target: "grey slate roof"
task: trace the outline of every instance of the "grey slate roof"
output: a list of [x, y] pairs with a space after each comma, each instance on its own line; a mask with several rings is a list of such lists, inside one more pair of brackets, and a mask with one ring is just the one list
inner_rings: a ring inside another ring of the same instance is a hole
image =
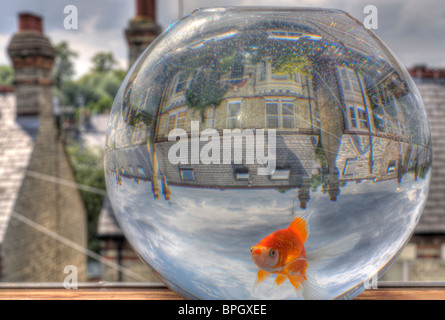
[[431, 130], [433, 150], [433, 159], [431, 185], [428, 200], [422, 216], [415, 231], [417, 233], [441, 233], [445, 232], [445, 78], [429, 79], [425, 79], [415, 78], [416, 84], [424, 102]]
[[0, 245], [3, 241], [4, 237], [9, 221], [11, 214], [14, 209], [15, 203], [20, 190], [21, 185], [26, 173], [27, 168], [33, 148], [39, 122], [37, 116], [24, 116], [16, 118], [16, 107], [15, 94], [12, 92], [0, 94]]

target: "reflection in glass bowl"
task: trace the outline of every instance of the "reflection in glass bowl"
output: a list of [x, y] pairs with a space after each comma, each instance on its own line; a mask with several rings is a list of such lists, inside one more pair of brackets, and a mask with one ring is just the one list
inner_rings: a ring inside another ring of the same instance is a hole
[[227, 8], [199, 9], [173, 25], [150, 46], [130, 70], [116, 97], [110, 117], [105, 150], [106, 181], [111, 204], [125, 235], [148, 266], [170, 287], [186, 297], [204, 299], [318, 299], [353, 298], [363, 290], [363, 284], [377, 273], [382, 274], [404, 247], [420, 217], [427, 197], [431, 172], [431, 137], [422, 101], [409, 75], [383, 43], [357, 21], [342, 11], [319, 9]]

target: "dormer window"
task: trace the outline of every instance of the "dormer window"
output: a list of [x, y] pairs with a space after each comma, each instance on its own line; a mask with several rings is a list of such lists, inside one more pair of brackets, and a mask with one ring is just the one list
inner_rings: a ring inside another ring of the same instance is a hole
[[195, 179], [195, 174], [194, 169], [190, 168], [180, 168], [180, 174], [181, 180], [186, 181], [194, 181]]
[[290, 169], [276, 169], [275, 171], [270, 177], [271, 180], [289, 180], [290, 176]]
[[235, 179], [238, 181], [248, 181], [249, 179], [249, 172], [247, 168], [239, 168], [235, 170]]
[[178, 79], [176, 87], [175, 93], [179, 93], [184, 91], [186, 89], [187, 81], [187, 75], [186, 77], [185, 73], [180, 73], [178, 77]]

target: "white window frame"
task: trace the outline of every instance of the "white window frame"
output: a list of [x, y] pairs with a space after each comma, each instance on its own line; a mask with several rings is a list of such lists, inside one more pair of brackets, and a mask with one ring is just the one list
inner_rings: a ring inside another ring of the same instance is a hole
[[[180, 72], [176, 77], [174, 84], [173, 91], [174, 94], [178, 94], [184, 92], [187, 88], [189, 77], [187, 77], [182, 81], [180, 81], [180, 79], [183, 74], [185, 75], [184, 72]], [[178, 91], [178, 86], [184, 83], [184, 88], [180, 91]]]
[[[180, 173], [180, 177], [182, 181], [196, 181], [196, 177], [195, 172], [193, 168], [181, 168], [179, 169]], [[192, 177], [191, 179], [186, 177], [186, 178], [184, 177], [183, 172], [191, 172]]]
[[[278, 98], [274, 99], [266, 99], [265, 102], [265, 127], [268, 128], [274, 129], [278, 128], [285, 129], [294, 129], [296, 128], [295, 117], [295, 100], [292, 100], [284, 98]], [[278, 126], [276, 127], [269, 127], [268, 122], [268, 118], [273, 116], [269, 116], [267, 112], [267, 105], [270, 104], [277, 104], [278, 108], [278, 115], [277, 113], [278, 121]], [[292, 105], [293, 115], [292, 119], [293, 117], [292, 127], [284, 127], [284, 118], [291, 118], [291, 116], [283, 114], [283, 109], [285, 104], [289, 104]]]
[[[206, 111], [205, 128], [209, 128], [211, 129], [215, 127], [216, 107], [208, 107]], [[209, 114], [211, 111], [213, 116], [210, 119]]]
[[[396, 172], [397, 162], [396, 160], [390, 160], [388, 163], [387, 168], [386, 174], [387, 172], [387, 174], [391, 174]], [[392, 164], [391, 166], [392, 162], [394, 162], [393, 166]]]
[[353, 69], [345, 67], [337, 67], [338, 73], [342, 87], [343, 91], [353, 92], [355, 93], [362, 94], [360, 86], [360, 80], [358, 75]]
[[[229, 130], [230, 129], [242, 128], [242, 101], [241, 99], [238, 99], [234, 100], [229, 100], [227, 106], [227, 119], [226, 126]], [[235, 104], [239, 104], [239, 112], [237, 117], [231, 116], [230, 113], [230, 106]], [[229, 126], [230, 120], [238, 118], [239, 122], [239, 126], [234, 126], [236, 127]]]
[[289, 169], [276, 169], [275, 171], [270, 177], [271, 180], [282, 181], [289, 180], [291, 170]]
[[[349, 104], [348, 106], [348, 110], [347, 115], [349, 120], [350, 128], [351, 128], [355, 131], [368, 131], [370, 127], [370, 125], [365, 107]], [[360, 114], [359, 111], [363, 112], [366, 118], [367, 119], [364, 119], [360, 118]], [[351, 110], [353, 110], [354, 114], [354, 118], [351, 114]], [[366, 127], [362, 127], [362, 123], [366, 123]], [[356, 125], [354, 127], [354, 121]]]
[[[172, 111], [174, 112], [169, 113], [169, 116], [167, 126], [167, 136], [171, 130], [176, 129], [178, 128], [179, 120], [180, 119], [186, 119], [187, 117], [187, 116], [180, 118], [179, 119], [179, 114], [187, 111], [187, 108], [181, 108], [177, 110]], [[174, 128], [173, 125], [170, 125], [170, 120], [172, 116], [173, 116], [177, 117], [175, 119]], [[185, 122], [184, 125], [183, 129], [185, 129]]]

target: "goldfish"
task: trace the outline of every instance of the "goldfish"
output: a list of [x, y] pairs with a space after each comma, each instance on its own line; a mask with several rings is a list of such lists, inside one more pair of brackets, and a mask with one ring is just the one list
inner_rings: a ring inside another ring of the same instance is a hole
[[[308, 221], [312, 211], [308, 213], [296, 216], [287, 228], [278, 230], [270, 234], [265, 237], [250, 249], [251, 258], [255, 264], [259, 269], [255, 285], [257, 286], [268, 278], [273, 274], [276, 274], [275, 285], [278, 287], [288, 280], [293, 287], [298, 296], [300, 294], [306, 299], [321, 299], [326, 298], [326, 292], [315, 278], [315, 267], [319, 268], [326, 265], [328, 258], [335, 258], [349, 250], [357, 243], [358, 237], [356, 234], [346, 237], [314, 252], [309, 254], [306, 251], [305, 244], [309, 235], [309, 226]], [[309, 266], [313, 266], [311, 273], [310, 271]]]

